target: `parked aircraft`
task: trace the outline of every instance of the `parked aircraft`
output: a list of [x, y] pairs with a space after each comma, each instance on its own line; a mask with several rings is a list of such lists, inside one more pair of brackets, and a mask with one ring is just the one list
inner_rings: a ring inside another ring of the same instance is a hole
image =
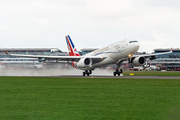
[[130, 70], [139, 71], [143, 71], [156, 70], [160, 70], [160, 67], [159, 67], [155, 65], [151, 65], [151, 62], [149, 62], [149, 59], [146, 59], [146, 61], [142, 66], [138, 66], [136, 67], [130, 68]]
[[154, 54], [148, 54], [138, 55], [134, 55], [138, 50], [140, 46], [137, 40], [127, 39], [117, 42], [102, 48], [89, 53], [81, 57], [77, 50], [69, 35], [65, 36], [67, 44], [69, 55], [70, 56], [54, 56], [34, 55], [15, 54], [11, 54], [6, 51], [4, 51], [7, 55], [23, 57], [39, 58], [39, 62], [44, 62], [47, 60], [55, 60], [56, 62], [61, 61], [66, 61], [67, 63], [71, 63], [73, 67], [83, 70], [84, 70], [83, 75], [84, 76], [89, 76], [95, 68], [104, 67], [109, 65], [116, 64], [117, 65], [117, 69], [113, 73], [114, 76], [118, 75], [119, 76], [123, 73], [122, 69], [120, 69], [121, 64], [123, 61], [128, 59], [132, 66], [141, 66], [145, 63], [146, 59], [147, 58], [151, 59], [155, 59], [155, 56], [158, 55], [167, 54], [172, 52], [172, 50], [169, 52]]
[[160, 70], [160, 67], [159, 67], [155, 65], [151, 65], [151, 61], [150, 63], [148, 59], [143, 66], [143, 69], [146, 70]]

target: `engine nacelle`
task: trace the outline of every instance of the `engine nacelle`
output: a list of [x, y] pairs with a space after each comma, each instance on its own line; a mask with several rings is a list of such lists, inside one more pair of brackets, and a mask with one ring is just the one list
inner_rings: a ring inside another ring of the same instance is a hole
[[145, 57], [137, 57], [133, 59], [131, 65], [134, 66], [141, 66], [145, 63], [146, 59]]
[[91, 67], [92, 63], [92, 59], [90, 58], [83, 58], [79, 60], [77, 64], [77, 67], [82, 68]]

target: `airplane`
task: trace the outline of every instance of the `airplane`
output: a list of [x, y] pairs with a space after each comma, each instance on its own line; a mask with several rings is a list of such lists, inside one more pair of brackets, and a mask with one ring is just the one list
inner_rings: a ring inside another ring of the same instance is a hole
[[148, 59], [143, 66], [143, 70], [160, 70], [160, 67], [159, 67], [155, 65], [151, 65], [151, 61], [150, 63]]
[[4, 51], [7, 55], [14, 56], [24, 57], [37, 58], [39, 59], [39, 62], [46, 62], [46, 60], [55, 60], [55, 62], [62, 61], [66, 61], [67, 63], [71, 63], [72, 66], [78, 69], [84, 70], [83, 75], [84, 76], [89, 76], [95, 68], [106, 67], [106, 66], [116, 64], [117, 66], [117, 68], [113, 73], [114, 76], [120, 76], [123, 72], [122, 68], [121, 70], [120, 68], [121, 64], [123, 61], [128, 59], [129, 63], [133, 66], [141, 66], [145, 63], [146, 59], [146, 58], [155, 59], [156, 59], [155, 55], [160, 55], [165, 54], [172, 53], [172, 48], [170, 52], [168, 52], [153, 54], [134, 55], [139, 49], [140, 46], [137, 40], [129, 39], [125, 39], [121, 41], [114, 43], [102, 48], [91, 52], [82, 56], [79, 54], [76, 48], [69, 35], [67, 35], [66, 37], [65, 35], [68, 50], [69, 56], [54, 56], [34, 55], [15, 54], [11, 54], [6, 51]]
[[160, 67], [153, 65], [144, 65], [142, 66], [130, 68], [130, 70], [138, 71], [142, 71], [145, 70], [143, 71], [156, 70], [160, 70]]

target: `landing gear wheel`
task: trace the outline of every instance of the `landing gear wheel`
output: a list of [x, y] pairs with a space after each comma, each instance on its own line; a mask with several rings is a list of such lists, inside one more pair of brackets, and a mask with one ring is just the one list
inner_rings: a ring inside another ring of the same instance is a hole
[[88, 76], [93, 73], [92, 72], [91, 70], [87, 71], [89, 70], [85, 70], [85, 72], [83, 72], [83, 76], [87, 76], [86, 75]]
[[116, 76], [116, 72], [114, 72], [113, 75]]
[[123, 72], [123, 70], [121, 68], [120, 71], [121, 75]]
[[87, 75], [85, 74], [87, 73], [83, 72], [83, 76]]
[[123, 71], [122, 70], [121, 68], [120, 71], [117, 69], [116, 70], [113, 74], [115, 77], [117, 73], [118, 77], [119, 76], [121, 75]]
[[92, 74], [92, 70], [89, 70], [89, 74]]

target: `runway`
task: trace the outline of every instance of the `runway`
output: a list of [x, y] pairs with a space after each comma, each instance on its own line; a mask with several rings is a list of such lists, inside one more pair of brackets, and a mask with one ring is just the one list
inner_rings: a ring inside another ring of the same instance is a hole
[[66, 78], [107, 78], [122, 79], [179, 79], [180, 81], [180, 77], [170, 76], [100, 76], [96, 75], [92, 76], [86, 76], [72, 75], [73, 76], [69, 75], [64, 75], [60, 76], [45, 76], [47, 77], [51, 77]]
[[104, 78], [109, 79], [109, 78], [113, 79], [111, 78], [118, 79], [179, 79], [180, 81], [180, 77], [172, 76], [103, 76], [97, 75], [91, 76], [87, 76], [73, 75], [67, 75], [53, 76], [41, 76], [37, 75], [39, 76], [14, 76], [17, 77], [39, 77], [54, 78], [89, 78], [87, 79], [92, 78], [90, 79], [95, 78]]
[[[123, 76], [114, 76], [112, 75], [113, 71], [111, 70], [97, 70], [93, 72], [94, 73], [89, 76], [82, 76], [82, 72], [81, 70], [71, 69], [45, 69], [41, 70], [35, 69], [30, 70], [28, 69], [22, 69], [18, 70], [14, 69], [16, 70], [0, 70], [0, 76], [8, 76], [25, 77], [43, 77], [60, 78], [106, 78], [123, 79], [179, 79], [180, 81], [180, 76], [141, 76], [135, 75], [131, 76], [127, 75]], [[179, 74], [179, 72], [176, 73]]]

